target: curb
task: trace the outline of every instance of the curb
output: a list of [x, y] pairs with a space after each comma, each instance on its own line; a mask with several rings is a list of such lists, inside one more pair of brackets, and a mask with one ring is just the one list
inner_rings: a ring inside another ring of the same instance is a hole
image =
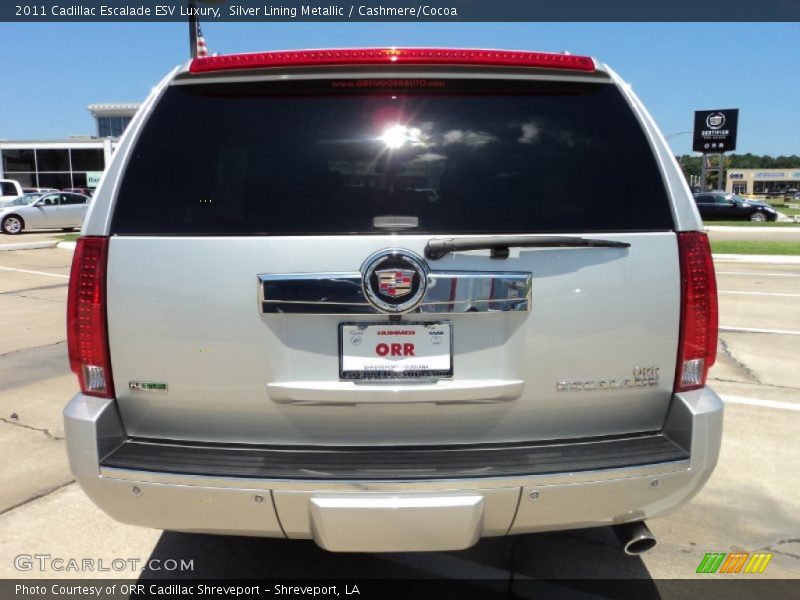
[[774, 264], [800, 264], [800, 256], [790, 255], [757, 255], [735, 254], [712, 254], [712, 257], [715, 262], [730, 262], [751, 263]]
[[76, 246], [76, 242], [74, 241], [61, 241], [63, 242], [58, 242], [56, 245], [57, 248], [67, 250], [74, 250]]
[[24, 242], [8, 244], [0, 244], [0, 251], [8, 251], [32, 249], [43, 249], [56, 247], [58, 243], [57, 241], [45, 241], [43, 242]]

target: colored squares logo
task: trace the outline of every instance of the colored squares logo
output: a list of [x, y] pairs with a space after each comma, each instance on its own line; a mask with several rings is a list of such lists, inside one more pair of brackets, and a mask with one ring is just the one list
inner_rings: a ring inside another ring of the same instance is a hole
[[697, 568], [696, 572], [704, 574], [736, 574], [740, 573], [751, 574], [763, 573], [771, 560], [773, 555], [770, 553], [756, 553], [735, 552], [731, 553], [706, 553], [704, 557]]

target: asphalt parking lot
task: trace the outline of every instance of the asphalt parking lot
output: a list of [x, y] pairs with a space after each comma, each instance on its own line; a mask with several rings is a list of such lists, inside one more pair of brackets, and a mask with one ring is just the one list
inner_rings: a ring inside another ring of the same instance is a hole
[[706, 487], [686, 506], [673, 515], [649, 522], [661, 544], [641, 558], [624, 556], [609, 528], [489, 539], [466, 551], [428, 554], [329, 554], [306, 542], [167, 533], [117, 524], [94, 507], [71, 478], [66, 461], [61, 409], [78, 387], [67, 365], [64, 322], [70, 250], [52, 248], [0, 252], [0, 473], [0, 577], [102, 577], [137, 576], [141, 573], [18, 571], [13, 558], [21, 554], [48, 554], [53, 557], [105, 559], [126, 558], [194, 559], [193, 577], [444, 577], [500, 579], [517, 578], [692, 578], [705, 552], [768, 551], [775, 555], [762, 577], [800, 578], [800, 471], [797, 467], [800, 410], [800, 264], [718, 262], [722, 328], [719, 354], [711, 382], [727, 403], [725, 433], [719, 466]]

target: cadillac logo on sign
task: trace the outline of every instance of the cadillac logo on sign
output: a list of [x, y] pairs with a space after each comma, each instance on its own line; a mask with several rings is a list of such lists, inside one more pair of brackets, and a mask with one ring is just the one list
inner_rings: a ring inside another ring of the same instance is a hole
[[726, 120], [724, 114], [720, 112], [710, 114], [706, 116], [706, 126], [710, 129], [714, 130], [718, 130], [722, 128], [725, 124]]
[[400, 298], [411, 293], [412, 287], [412, 282], [415, 272], [411, 270], [393, 269], [381, 270], [376, 271], [378, 278], [379, 285], [378, 290], [380, 294], [393, 298]]
[[428, 268], [423, 259], [410, 251], [402, 249], [387, 249], [374, 254], [367, 259], [361, 269], [363, 291], [368, 301], [382, 312], [389, 313], [400, 313], [409, 312], [416, 308], [424, 297], [427, 290]]

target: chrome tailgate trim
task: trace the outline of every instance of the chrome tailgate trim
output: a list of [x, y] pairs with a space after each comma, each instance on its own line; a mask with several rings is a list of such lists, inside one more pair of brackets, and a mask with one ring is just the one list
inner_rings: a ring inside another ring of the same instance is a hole
[[[258, 276], [261, 311], [266, 314], [276, 313], [345, 315], [350, 314], [385, 314], [368, 301], [362, 285], [362, 274], [358, 272], [339, 273], [308, 273], [262, 274]], [[455, 272], [432, 272], [428, 274], [428, 289], [421, 302], [412, 312], [444, 314], [519, 311], [529, 311], [532, 281], [532, 274], [523, 272]]]

